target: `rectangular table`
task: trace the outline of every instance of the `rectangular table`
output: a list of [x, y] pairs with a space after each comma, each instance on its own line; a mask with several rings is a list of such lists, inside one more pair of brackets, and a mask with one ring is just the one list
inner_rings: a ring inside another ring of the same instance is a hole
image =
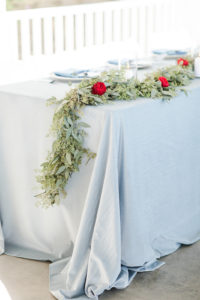
[[92, 126], [87, 131], [86, 145], [92, 150], [97, 153], [97, 157], [88, 164], [83, 163], [78, 173], [73, 174], [66, 188], [69, 195], [58, 206], [45, 210], [36, 207], [34, 196], [37, 192], [35, 177], [35, 171], [44, 160], [52, 141], [46, 137], [52, 119], [54, 107], [46, 107], [45, 100], [51, 96], [62, 97], [69, 88], [66, 84], [56, 83], [52, 85], [44, 81], [27, 82], [0, 88], [0, 219], [2, 226], [0, 233], [0, 251], [10, 255], [41, 260], [50, 260], [50, 290], [57, 299], [88, 299], [88, 297], [98, 297], [105, 289], [126, 287], [138, 272], [152, 270], [162, 265], [157, 259], [178, 249], [181, 244], [190, 244], [200, 239], [200, 80], [194, 80], [189, 87], [190, 91], [189, 96], [182, 94], [170, 101], [140, 99], [124, 103], [120, 101], [113, 104], [85, 108], [83, 120]]

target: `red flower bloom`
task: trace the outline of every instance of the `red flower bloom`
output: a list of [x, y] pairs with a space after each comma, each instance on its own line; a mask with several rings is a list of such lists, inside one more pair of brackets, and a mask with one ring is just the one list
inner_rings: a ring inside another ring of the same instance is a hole
[[161, 81], [162, 85], [162, 87], [168, 87], [169, 85], [169, 84], [168, 80], [164, 77], [159, 77], [158, 80]]
[[180, 57], [177, 61], [177, 64], [180, 65], [184, 66], [188, 66], [189, 64], [188, 60], [181, 58]]
[[94, 84], [92, 88], [92, 94], [96, 94], [101, 96], [102, 95], [106, 92], [106, 87], [104, 83], [102, 82], [98, 82]]

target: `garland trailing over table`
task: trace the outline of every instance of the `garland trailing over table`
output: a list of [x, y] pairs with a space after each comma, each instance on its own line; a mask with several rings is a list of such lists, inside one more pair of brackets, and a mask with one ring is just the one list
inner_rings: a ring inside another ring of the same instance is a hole
[[46, 208], [55, 204], [59, 204], [61, 196], [66, 196], [65, 188], [69, 179], [74, 172], [79, 170], [83, 157], [86, 156], [89, 160], [97, 155], [84, 146], [84, 139], [86, 135], [85, 128], [89, 127], [87, 124], [81, 121], [81, 111], [85, 105], [98, 105], [120, 100], [126, 101], [140, 97], [151, 98], [160, 98], [168, 100], [177, 95], [180, 90], [184, 91], [183, 86], [187, 85], [193, 77], [193, 61], [190, 57], [186, 60], [181, 58], [177, 61], [177, 65], [164, 68], [150, 74], [142, 81], [133, 78], [126, 80], [124, 70], [119, 71], [113, 70], [108, 72], [104, 72], [99, 76], [95, 78], [83, 80], [76, 88], [70, 90], [63, 99], [58, 100], [54, 97], [48, 100], [48, 104], [56, 104], [57, 108], [54, 114], [53, 120], [51, 128], [51, 133], [55, 139], [45, 162], [41, 164], [40, 173], [36, 180], [40, 183], [43, 192], [37, 196], [39, 199], [38, 203]]

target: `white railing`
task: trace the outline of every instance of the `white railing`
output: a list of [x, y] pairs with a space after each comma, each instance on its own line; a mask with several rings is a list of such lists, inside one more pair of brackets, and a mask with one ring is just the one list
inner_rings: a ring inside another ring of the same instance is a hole
[[133, 38], [139, 42], [143, 43], [145, 50], [147, 50], [147, 29], [145, 26], [145, 21], [147, 10], [144, 3], [142, 6], [138, 1], [132, 1], [100, 3], [91, 5], [84, 5], [39, 9], [20, 11], [6, 12], [6, 21], [8, 28], [8, 46], [11, 50], [13, 60], [25, 60], [30, 59], [36, 56], [44, 56], [59, 55], [65, 53], [70, 53], [85, 48], [89, 48], [127, 40]]
[[[150, 52], [151, 48], [155, 47], [156, 43], [162, 47], [162, 41], [169, 41], [169, 36], [176, 32], [176, 38], [179, 42], [183, 35], [183, 40], [196, 35], [198, 40], [200, 27], [197, 23], [199, 10], [199, 1], [192, 0], [183, 2], [178, 0], [129, 0], [61, 7], [25, 10], [23, 11], [5, 11], [5, 0], [0, 0], [0, 62], [8, 67], [17, 65], [21, 68], [26, 68], [30, 71], [38, 69], [36, 73], [43, 75], [48, 72], [56, 66], [58, 67], [75, 64], [81, 60], [86, 60], [86, 55], [92, 60], [96, 54], [96, 60], [103, 56], [118, 56], [117, 52], [127, 50], [127, 47], [132, 47], [133, 55], [147, 56]], [[121, 45], [123, 50], [118, 46]]]

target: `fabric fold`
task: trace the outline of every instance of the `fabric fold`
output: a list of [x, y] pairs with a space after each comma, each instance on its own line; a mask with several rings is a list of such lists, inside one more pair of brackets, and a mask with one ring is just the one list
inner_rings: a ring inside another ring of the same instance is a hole
[[65, 94], [66, 87], [60, 84], [51, 86], [46, 83], [25, 83], [12, 87], [12, 94], [8, 86], [0, 95], [0, 140], [1, 144], [0, 167], [1, 188], [0, 193], [0, 219], [3, 226], [3, 236], [0, 230], [0, 252], [4, 249], [3, 240], [5, 238], [5, 253], [33, 259], [51, 260], [50, 271], [50, 290], [55, 297], [60, 300], [74, 299], [78, 300], [95, 299], [105, 290], [127, 287], [138, 272], [152, 271], [164, 264], [159, 258], [176, 250], [183, 244], [189, 245], [200, 239], [200, 137], [199, 133], [200, 119], [200, 108], [199, 101], [200, 83], [194, 80], [190, 87], [189, 99], [182, 94], [168, 102], [146, 99], [125, 102], [117, 101], [112, 104], [101, 105], [97, 107], [86, 106], [82, 120], [90, 125], [86, 130], [88, 134], [85, 143], [86, 147], [97, 153], [96, 158], [85, 165], [84, 160], [79, 171], [73, 174], [67, 187], [67, 196], [59, 206], [45, 210], [35, 207], [35, 202], [33, 188], [35, 184], [35, 170], [43, 162], [50, 145], [45, 137], [50, 125], [54, 111], [46, 108], [44, 99], [53, 95], [60, 97]]
[[1, 222], [0, 225], [0, 255], [4, 253], [4, 239], [2, 230], [1, 226]]
[[[66, 287], [65, 296], [67, 300], [71, 297], [78, 297], [85, 294], [92, 298], [97, 296], [110, 286], [111, 282], [114, 282], [120, 272], [121, 266], [120, 210], [119, 205], [118, 174], [117, 165], [114, 171], [113, 164], [118, 155], [119, 141], [119, 136], [116, 136], [113, 132], [119, 124], [116, 120], [112, 118], [112, 114], [109, 114], [104, 121], [104, 127], [99, 144], [98, 154], [95, 160], [95, 163], [81, 220], [80, 227], [71, 259], [68, 265], [64, 267], [61, 273], [65, 273], [66, 278], [65, 289]], [[54, 296], [62, 299], [63, 293], [63, 285], [62, 288], [62, 294], [55, 290], [53, 277], [50, 283], [50, 288]], [[50, 267], [50, 274], [54, 277], [53, 263]], [[110, 235], [105, 234], [105, 228]], [[109, 139], [107, 136], [109, 132]]]

